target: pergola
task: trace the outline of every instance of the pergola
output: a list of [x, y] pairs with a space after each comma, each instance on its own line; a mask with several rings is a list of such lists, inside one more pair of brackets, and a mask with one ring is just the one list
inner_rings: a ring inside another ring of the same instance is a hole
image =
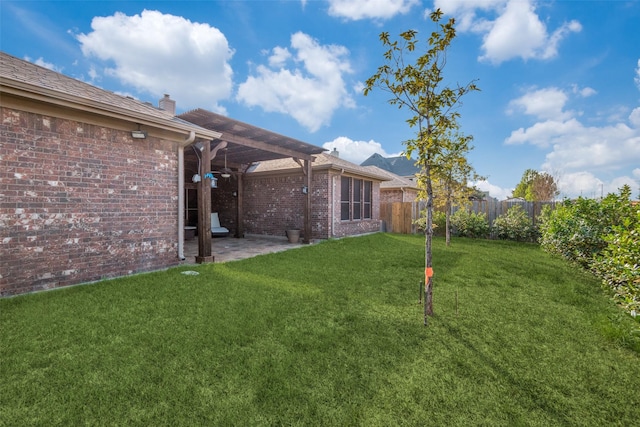
[[[219, 138], [208, 141], [200, 141], [202, 149], [199, 174], [203, 178], [198, 184], [198, 255], [195, 260], [200, 263], [213, 261], [211, 246], [211, 201], [210, 182], [204, 179], [205, 175], [212, 171], [219, 171], [226, 167], [238, 178], [238, 191], [237, 200], [239, 236], [242, 236], [243, 200], [242, 188], [243, 176], [249, 167], [256, 162], [286, 158], [293, 158], [300, 166], [305, 177], [307, 188], [311, 188], [313, 155], [322, 153], [325, 149], [218, 114], [202, 109], [197, 109], [179, 115], [178, 118], [210, 130], [214, 130], [222, 134]], [[305, 195], [304, 216], [304, 232], [305, 242], [308, 243], [311, 235], [311, 190]]]

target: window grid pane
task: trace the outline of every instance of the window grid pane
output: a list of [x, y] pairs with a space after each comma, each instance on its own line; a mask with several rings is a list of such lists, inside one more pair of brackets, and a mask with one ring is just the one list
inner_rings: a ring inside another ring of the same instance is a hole
[[351, 178], [346, 177], [342, 177], [341, 180], [341, 220], [345, 221], [350, 219], [350, 190]]
[[362, 196], [362, 180], [358, 179], [353, 179], [353, 210], [352, 215], [354, 220], [361, 219], [362, 210], [362, 202], [361, 204]]
[[364, 181], [364, 192], [363, 197], [364, 201], [363, 212], [363, 218], [367, 219], [371, 219], [371, 210], [372, 188], [372, 181]]

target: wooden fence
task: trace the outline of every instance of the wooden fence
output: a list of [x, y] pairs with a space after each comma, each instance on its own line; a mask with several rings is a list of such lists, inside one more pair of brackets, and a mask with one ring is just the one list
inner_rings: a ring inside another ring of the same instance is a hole
[[380, 217], [383, 222], [383, 231], [404, 234], [413, 234], [418, 231], [414, 221], [415, 219], [419, 218], [421, 202], [395, 202], [393, 203], [382, 203], [380, 207]]
[[[420, 217], [420, 212], [426, 208], [426, 202], [421, 201], [419, 202], [405, 202], [381, 203], [380, 213], [383, 223], [384, 231], [405, 234], [413, 234], [419, 231], [413, 222]], [[537, 202], [515, 201], [498, 201], [494, 199], [489, 200], [473, 201], [469, 208], [472, 212], [485, 214], [491, 227], [495, 219], [504, 214], [512, 207], [519, 204], [535, 224], [542, 211], [545, 206], [549, 206], [553, 210], [558, 202]], [[454, 214], [459, 208], [454, 208], [453, 210]]]

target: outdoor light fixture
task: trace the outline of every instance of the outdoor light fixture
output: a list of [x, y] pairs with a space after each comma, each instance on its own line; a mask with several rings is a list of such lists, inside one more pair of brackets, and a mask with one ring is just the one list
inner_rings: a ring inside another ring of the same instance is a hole
[[138, 129], [136, 130], [131, 131], [131, 134], [132, 138], [137, 139], [145, 139], [147, 136], [147, 132], [140, 129], [140, 125], [138, 123]]
[[147, 137], [147, 133], [145, 131], [137, 130], [133, 130], [135, 131], [131, 131], [131, 136], [135, 139], [144, 139]]
[[302, 193], [304, 194], [308, 194], [308, 188], [307, 186], [303, 186], [302, 189]]
[[193, 183], [197, 183], [201, 181], [201, 178], [199, 174], [195, 174], [194, 176], [193, 174], [192, 181]]

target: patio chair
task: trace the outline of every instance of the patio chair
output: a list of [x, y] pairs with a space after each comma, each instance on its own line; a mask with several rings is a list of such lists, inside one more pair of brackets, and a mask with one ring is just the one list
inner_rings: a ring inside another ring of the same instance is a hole
[[211, 230], [212, 236], [216, 237], [217, 236], [226, 236], [229, 234], [229, 230], [225, 227], [222, 227], [220, 224], [219, 217], [217, 212], [213, 212], [215, 213], [211, 213]]

